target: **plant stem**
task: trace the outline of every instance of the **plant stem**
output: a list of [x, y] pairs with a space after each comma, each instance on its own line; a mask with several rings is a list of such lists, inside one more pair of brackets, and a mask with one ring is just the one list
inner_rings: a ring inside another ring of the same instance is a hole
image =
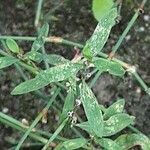
[[124, 39], [129, 32], [132, 27], [140, 14], [141, 8], [142, 10], [144, 6], [147, 1], [148, 0], [143, 0], [140, 6], [140, 8], [138, 8], [134, 15], [131, 19], [127, 26], [123, 32], [119, 39], [115, 45], [112, 49], [112, 53], [111, 51], [110, 55], [112, 58], [115, 54], [117, 50], [118, 50]]
[[[72, 46], [75, 46], [79, 48], [83, 48], [83, 45], [78, 43], [67, 40], [60, 37], [50, 36], [51, 37], [46, 37], [45, 40], [45, 42], [47, 42], [61, 44]], [[0, 34], [0, 40], [3, 40], [10, 39], [10, 38], [15, 40], [19, 40], [32, 41], [36, 40], [36, 37], [26, 36], [1, 36]]]
[[60, 90], [58, 87], [55, 93], [51, 99], [49, 101], [45, 107], [39, 114], [30, 126], [26, 132], [22, 137], [19, 142], [15, 150], [19, 150], [21, 146], [25, 140], [32, 130], [37, 124], [45, 114], [45, 112], [46, 114], [48, 110], [51, 105], [60, 91]]
[[47, 150], [47, 149], [52, 141], [53, 141], [62, 130], [66, 124], [68, 120], [68, 119], [67, 117], [57, 129], [54, 133], [50, 138], [43, 148], [41, 149], [43, 150]]
[[35, 20], [34, 24], [36, 28], [39, 26], [39, 22], [40, 18], [41, 10], [43, 2], [43, 0], [38, 0], [38, 4], [36, 14]]

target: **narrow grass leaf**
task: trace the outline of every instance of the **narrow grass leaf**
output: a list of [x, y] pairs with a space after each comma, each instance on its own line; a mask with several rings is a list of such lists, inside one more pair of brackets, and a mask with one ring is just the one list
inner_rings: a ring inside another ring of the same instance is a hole
[[113, 0], [93, 0], [92, 8], [93, 12], [94, 15], [97, 20], [98, 21], [99, 21], [104, 17], [105, 17], [110, 10], [113, 6], [114, 4]]
[[104, 149], [105, 147], [105, 150], [122, 150], [122, 148], [118, 145], [120, 144], [118, 144], [114, 141], [110, 139], [106, 138], [101, 138], [103, 139], [96, 139], [96, 141], [99, 145], [100, 143], [100, 147], [101, 145]]
[[84, 81], [83, 84], [80, 85], [81, 99], [85, 112], [86, 116], [88, 120], [88, 122], [90, 126], [91, 130], [93, 130], [94, 133], [99, 137], [101, 137], [103, 134], [103, 121], [102, 112], [99, 107], [99, 105], [93, 93], [86, 83]]
[[50, 143], [55, 139], [62, 130], [66, 124], [68, 120], [68, 119], [67, 117], [57, 129], [54, 133], [49, 139], [48, 141], [42, 149], [43, 150], [47, 150], [47, 148], [48, 148]]
[[55, 93], [49, 101], [43, 110], [43, 111], [40, 112], [39, 115], [38, 115], [30, 126], [22, 137], [19, 142], [15, 149], [15, 150], [19, 150], [21, 146], [27, 137], [28, 137], [32, 130], [38, 123], [41, 119], [44, 114], [42, 113], [46, 110], [47, 112], [49, 108], [54, 101], [56, 97], [60, 91], [60, 89], [58, 88]]
[[7, 39], [6, 42], [6, 44], [10, 51], [14, 53], [19, 53], [20, 50], [18, 44], [14, 41], [16, 40], [11, 39]]
[[102, 116], [106, 119], [107, 119], [116, 114], [121, 113], [122, 113], [124, 108], [125, 102], [125, 100], [124, 99], [120, 99], [118, 100], [116, 101], [118, 102], [113, 103], [110, 107], [106, 109], [104, 115]]
[[93, 34], [89, 40], [87, 42], [84, 48], [83, 47], [83, 52], [84, 56], [88, 58], [89, 59], [93, 58], [92, 57], [97, 55], [103, 48], [105, 44], [106, 43], [110, 33], [111, 29], [114, 25], [115, 23], [115, 19], [117, 16], [117, 8], [113, 8], [104, 18], [100, 20]]
[[71, 87], [68, 92], [67, 96], [65, 100], [62, 112], [60, 117], [60, 121], [64, 120], [68, 115], [69, 110], [70, 111], [73, 111], [74, 103], [74, 93]]
[[135, 123], [134, 122], [134, 117], [132, 116], [127, 115], [129, 114], [122, 113], [121, 114], [117, 114], [112, 116], [106, 121], [104, 121], [104, 129], [103, 136], [105, 137], [113, 135], [119, 132], [131, 124]]
[[67, 63], [65, 64], [56, 66], [46, 70], [42, 71], [34, 78], [30, 80], [24, 82], [20, 84], [16, 87], [15, 88], [11, 93], [13, 95], [21, 94], [26, 93], [37, 90], [48, 85], [49, 84], [53, 82], [56, 82], [65, 80], [72, 76], [74, 76], [82, 67], [82, 65], [77, 63]]
[[150, 139], [144, 135], [142, 134], [126, 134], [119, 136], [116, 140], [115, 139], [116, 143], [122, 147], [122, 150], [125, 150], [133, 148], [135, 146], [136, 146], [140, 145], [142, 149], [143, 150], [150, 150]]
[[18, 61], [19, 60], [12, 57], [6, 57], [8, 56], [4, 57], [0, 57], [0, 69], [2, 69], [11, 65]]

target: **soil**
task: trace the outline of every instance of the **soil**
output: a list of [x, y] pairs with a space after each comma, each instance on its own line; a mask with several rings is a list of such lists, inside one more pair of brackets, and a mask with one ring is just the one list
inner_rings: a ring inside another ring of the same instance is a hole
[[[59, 36], [76, 42], [83, 43], [90, 37], [97, 23], [92, 15], [91, 8], [91, 0], [77, 0], [73, 1], [65, 0], [61, 5], [59, 0], [45, 0], [41, 15], [44, 16], [51, 10], [55, 9], [47, 18], [43, 17], [41, 19], [41, 24], [44, 19], [48, 21], [50, 25], [50, 35]], [[132, 76], [127, 74], [123, 79], [119, 79], [104, 73], [98, 80], [93, 89], [98, 99], [99, 103], [109, 106], [111, 104], [118, 98], [124, 98], [126, 101], [126, 111], [130, 114], [136, 117], [136, 127], [148, 136], [150, 136], [150, 98], [143, 90]], [[149, 0], [145, 7], [145, 11], [138, 19], [123, 43], [118, 52], [118, 57], [127, 62], [136, 66], [139, 73], [149, 86], [150, 84], [150, 55], [149, 51], [150, 47], [150, 4]], [[43, 101], [31, 94], [27, 94], [22, 96], [11, 96], [10, 93], [13, 88], [20, 82], [20, 76], [12, 66], [8, 68], [0, 71], [0, 110], [4, 112], [6, 109], [8, 114], [20, 120], [25, 117], [30, 122], [43, 107], [44, 106]], [[17, 0], [1, 0], [0, 5], [0, 35], [36, 36], [36, 30], [34, 26], [34, 21], [37, 1], [23, 0], [25, 1]], [[140, 1], [141, 0], [132, 2], [127, 0], [123, 5], [121, 13], [122, 19], [113, 29], [109, 39], [104, 49], [104, 51], [108, 53], [116, 42], [119, 36], [122, 32], [133, 15], [135, 8], [137, 8]], [[8, 149], [11, 145], [8, 141], [8, 137], [12, 137], [16, 139], [20, 137], [13, 129], [4, 125], [0, 124], [0, 144], [2, 150]], [[72, 58], [74, 51], [72, 47], [53, 44], [46, 44], [46, 49], [48, 53], [53, 53], [60, 54], [67, 58]], [[26, 51], [30, 50], [31, 42], [25, 42], [19, 41], [19, 45]], [[54, 120], [54, 117], [50, 118]]]

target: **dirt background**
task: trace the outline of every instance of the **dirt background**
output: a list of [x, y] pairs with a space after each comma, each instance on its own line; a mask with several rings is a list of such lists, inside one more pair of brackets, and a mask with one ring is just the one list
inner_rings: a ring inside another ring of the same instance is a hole
[[[62, 1], [56, 0], [45, 0], [42, 10], [41, 24], [46, 20], [50, 25], [50, 35], [59, 36], [76, 42], [83, 43], [90, 37], [97, 23], [92, 15], [91, 8], [91, 0], [77, 0], [73, 1], [67, 0]], [[131, 75], [127, 75], [122, 79], [118, 79], [104, 73], [99, 79], [93, 89], [100, 103], [108, 106], [114, 102], [116, 99], [124, 97], [126, 101], [126, 111], [130, 114], [136, 116], [136, 127], [141, 131], [150, 137], [150, 98], [140, 87]], [[128, 35], [119, 50], [118, 55], [121, 59], [137, 66], [139, 73], [149, 86], [150, 84], [150, 19], [150, 4], [149, 0], [145, 8], [145, 13], [141, 15]], [[30, 121], [37, 115], [37, 113], [44, 105], [43, 101], [31, 94], [27, 94], [23, 96], [11, 96], [10, 92], [17, 84], [21, 82], [20, 76], [12, 66], [8, 68], [0, 71], [0, 110], [4, 112], [6, 109], [8, 114], [20, 120], [24, 117]], [[29, 0], [0, 0], [0, 34], [5, 35], [32, 36], [36, 35], [36, 30], [34, 26], [34, 21], [37, 2], [36, 0], [31, 1]], [[104, 49], [105, 52], [109, 52], [111, 48], [116, 42], [119, 36], [127, 25], [128, 22], [134, 13], [135, 8], [137, 8], [140, 1], [135, 0], [131, 2], [129, 0], [125, 0], [121, 12], [122, 20], [113, 29], [107, 44]], [[16, 138], [21, 137], [11, 128], [0, 124], [0, 141], [1, 149], [8, 149], [10, 145], [7, 137], [11, 137]], [[64, 57], [71, 58], [74, 52], [72, 47], [50, 44], [46, 44], [46, 49], [48, 53], [62, 54]], [[30, 50], [31, 42], [21, 42], [20, 40], [19, 44], [25, 51]], [[51, 119], [55, 119], [55, 111], [52, 110]], [[45, 16], [50, 10], [52, 12], [45, 18]]]

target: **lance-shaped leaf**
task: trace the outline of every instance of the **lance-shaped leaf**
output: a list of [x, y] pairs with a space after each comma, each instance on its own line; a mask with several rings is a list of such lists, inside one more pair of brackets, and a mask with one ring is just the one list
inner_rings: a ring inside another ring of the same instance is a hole
[[143, 150], [150, 150], [150, 139], [144, 135], [142, 134], [125, 134], [120, 136], [115, 140], [117, 144], [121, 146], [122, 150], [126, 150], [138, 145], [140, 145], [142, 149]]
[[118, 144], [114, 141], [110, 139], [106, 138], [101, 138], [103, 139], [96, 139], [96, 141], [99, 145], [100, 143], [100, 147], [101, 145], [104, 149], [105, 147], [105, 150], [122, 150], [122, 148], [118, 145], [120, 144]]
[[75, 75], [82, 67], [82, 65], [77, 63], [67, 63], [65, 64], [56, 66], [46, 70], [40, 72], [35, 78], [24, 82], [20, 84], [13, 90], [11, 94], [15, 95], [20, 94], [26, 93], [37, 90], [45, 86], [46, 86], [51, 83], [54, 82], [62, 81], [69, 78], [70, 77]]
[[78, 138], [74, 139], [68, 140], [64, 142], [60, 145], [59, 144], [58, 148], [55, 148], [55, 150], [73, 150], [78, 149], [82, 147], [87, 144], [87, 140], [83, 138]]
[[61, 116], [60, 117], [60, 121], [64, 120], [68, 115], [69, 110], [70, 111], [73, 111], [74, 103], [74, 92], [71, 87], [69, 90], [66, 98], [64, 104]]
[[89, 59], [93, 58], [92, 57], [97, 55], [103, 48], [105, 44], [106, 43], [110, 33], [111, 29], [114, 25], [115, 23], [115, 19], [117, 16], [117, 8], [112, 8], [114, 9], [111, 9], [109, 13], [103, 18], [100, 20], [92, 36], [91, 37], [87, 42], [83, 50], [83, 52], [84, 56], [88, 58]]
[[124, 69], [119, 63], [112, 61], [108, 59], [102, 58], [94, 58], [93, 61], [94, 66], [99, 70], [102, 72], [108, 72], [113, 75], [117, 76], [121, 76], [120, 77], [124, 75], [125, 74], [125, 70]]
[[122, 112], [124, 108], [125, 103], [124, 99], [121, 99], [111, 105], [110, 107], [106, 109], [104, 114], [103, 117], [107, 119], [112, 116], [119, 113], [123, 113]]
[[112, 116], [106, 121], [104, 121], [104, 129], [103, 136], [105, 137], [113, 135], [119, 132], [131, 124], [133, 124], [134, 120], [134, 117], [132, 116], [127, 115], [129, 114], [122, 113], [121, 114], [117, 114], [113, 116]]
[[86, 116], [88, 120], [89, 125], [91, 129], [98, 137], [102, 137], [103, 133], [103, 120], [102, 113], [100, 109], [99, 105], [93, 93], [86, 83], [82, 82], [84, 83], [80, 85], [81, 99], [84, 109]]
[[39, 30], [37, 39], [34, 41], [32, 46], [31, 51], [37, 51], [41, 48], [42, 48], [45, 42], [45, 39], [43, 38], [47, 37], [49, 31], [49, 27], [48, 23], [45, 23], [40, 30]]
[[0, 69], [7, 67], [13, 64], [18, 61], [18, 59], [11, 57], [6, 57], [8, 56], [4, 57], [0, 57]]
[[19, 53], [20, 50], [18, 44], [14, 41], [16, 40], [11, 39], [7, 39], [6, 42], [6, 44], [10, 51], [12, 51], [14, 53]]
[[97, 20], [98, 21], [99, 21], [104, 17], [105, 17], [110, 10], [113, 6], [114, 4], [113, 0], [93, 0], [92, 10], [93, 10], [94, 15]]

